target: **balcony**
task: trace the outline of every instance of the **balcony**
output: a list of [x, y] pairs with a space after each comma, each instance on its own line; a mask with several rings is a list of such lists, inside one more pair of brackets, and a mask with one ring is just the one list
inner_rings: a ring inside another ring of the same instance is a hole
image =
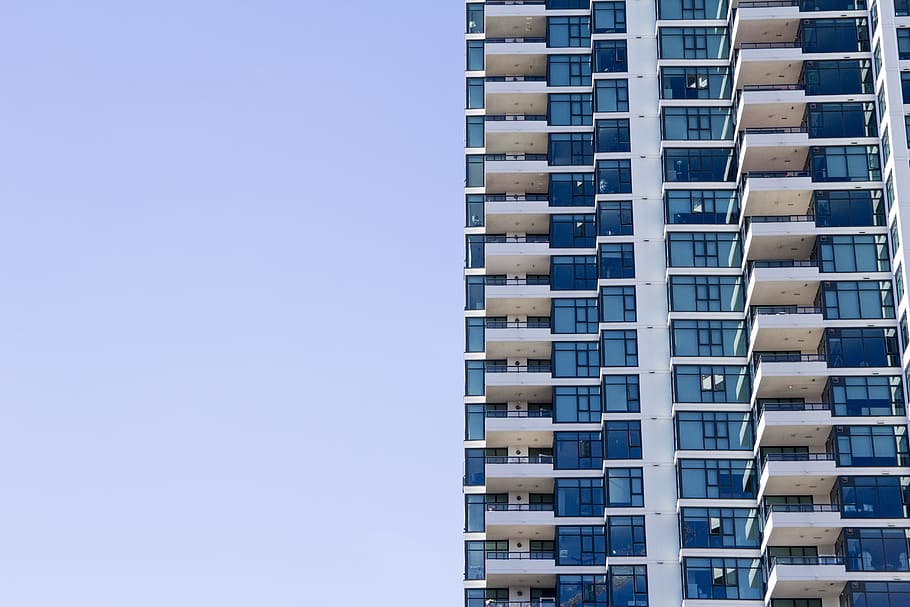
[[834, 453], [768, 453], [765, 457], [762, 468], [759, 487], [759, 496], [770, 495], [807, 494], [828, 494], [838, 477]]
[[547, 153], [535, 153], [515, 152], [513, 153], [490, 153], [485, 155], [485, 173], [490, 174], [535, 173], [543, 173], [549, 170]]
[[753, 394], [758, 398], [802, 398], [808, 401], [819, 402], [829, 373], [826, 357], [822, 354], [795, 352], [780, 353], [758, 352], [753, 355], [755, 368], [753, 382]]
[[798, 127], [802, 125], [805, 112], [806, 95], [804, 85], [800, 83], [770, 83], [762, 84], [745, 85], [736, 94], [736, 106], [737, 125], [741, 128], [763, 127], [772, 125], [783, 127]]
[[545, 193], [499, 193], [485, 195], [484, 202], [484, 222], [489, 232], [531, 232], [549, 229], [549, 196]]
[[744, 222], [746, 230], [744, 246], [744, 255], [746, 259], [771, 261], [796, 259], [801, 260], [810, 259], [815, 248], [817, 230], [815, 225], [814, 216], [799, 215], [763, 217], [746, 218]]
[[812, 305], [820, 282], [818, 263], [815, 259], [773, 259], [771, 260], [753, 260], [748, 262], [747, 267], [748, 275], [747, 304], [751, 306], [772, 305], [794, 305], [801, 306]]
[[732, 28], [731, 41], [732, 46], [736, 48], [745, 43], [784, 41], [795, 41], [799, 28], [799, 0], [774, 0], [761, 2], [745, 1], [738, 2]]
[[774, 127], [752, 127], [741, 130], [737, 140], [739, 152], [739, 170], [743, 172], [758, 171], [787, 171], [797, 167], [801, 168], [805, 166], [809, 148], [809, 139], [808, 130], [802, 126], [778, 126]]
[[743, 175], [740, 186], [741, 200], [744, 215], [757, 216], [803, 215], [807, 213], [812, 202], [813, 186], [809, 173], [805, 171], [753, 171]]
[[839, 508], [836, 504], [774, 504], [766, 508], [762, 548], [763, 552], [768, 545], [789, 546], [807, 546], [834, 545], [841, 531], [842, 525]]
[[[490, 438], [496, 433], [522, 433], [524, 439], [529, 432], [551, 432], [553, 428], [553, 414], [551, 406], [549, 403], [538, 408], [508, 409], [489, 410], [485, 411], [485, 429]], [[516, 405], [526, 407], [526, 404]], [[552, 442], [552, 435], [548, 440]]]
[[519, 479], [552, 478], [554, 474], [552, 455], [538, 455], [534, 456], [522, 455], [512, 456], [486, 456], [485, 461], [485, 472], [489, 491], [490, 480], [501, 479], [508, 479], [512, 481]]
[[508, 552], [486, 552], [486, 571], [488, 584], [493, 583], [492, 576], [505, 575], [509, 576], [533, 574], [553, 574], [555, 566], [555, 555], [552, 551], [540, 552]]
[[[490, 504], [486, 505], [485, 522], [487, 533], [487, 539], [503, 539], [516, 536], [521, 532], [527, 535], [534, 535], [535, 531], [539, 533], [552, 533], [552, 528], [555, 524], [554, 504], [540, 504], [512, 503], [510, 504]], [[547, 530], [533, 529], [533, 527], [547, 527]]]
[[826, 403], [766, 403], [758, 401], [758, 424], [756, 430], [756, 446], [793, 446], [809, 444], [823, 444], [830, 433], [832, 423], [831, 406]]
[[822, 338], [824, 320], [821, 308], [813, 306], [753, 306], [750, 310], [750, 346], [756, 351], [807, 350], [816, 351]]
[[540, 314], [548, 314], [550, 309], [550, 279], [549, 275], [532, 274], [511, 276], [501, 275], [486, 275], [485, 280], [485, 308], [488, 314], [495, 316], [513, 316], [517, 314], [535, 315]]
[[[493, 114], [487, 113], [485, 117], [485, 131], [489, 149], [491, 141], [495, 144], [500, 137], [508, 137], [514, 134], [530, 133], [545, 136], [549, 128], [547, 114], [521, 113], [511, 113]], [[570, 127], [566, 127], [568, 131], [577, 130]], [[591, 127], [582, 127], [589, 129]]]
[[742, 43], [734, 53], [734, 88], [739, 89], [749, 85], [797, 84], [802, 70], [803, 52], [798, 42], [784, 41], [775, 42]]
[[835, 601], [848, 579], [843, 558], [836, 556], [812, 556], [807, 557], [773, 557], [769, 565], [770, 569], [765, 598], [767, 604], [771, 599], [785, 597], [789, 598], [820, 597]]
[[497, 273], [512, 272], [530, 274], [540, 274], [549, 272], [549, 258], [550, 254], [549, 239], [548, 234], [487, 234], [484, 239], [485, 243], [485, 266], [488, 272]]

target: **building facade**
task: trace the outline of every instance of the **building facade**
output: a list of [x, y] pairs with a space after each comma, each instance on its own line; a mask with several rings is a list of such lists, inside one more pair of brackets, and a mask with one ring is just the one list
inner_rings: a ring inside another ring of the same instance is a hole
[[910, 0], [489, 0], [466, 2], [465, 363], [465, 606], [470, 607], [672, 607], [910, 607], [910, 452], [907, 439], [908, 308], [903, 244], [910, 234], [910, 175], [907, 134], [910, 129]]

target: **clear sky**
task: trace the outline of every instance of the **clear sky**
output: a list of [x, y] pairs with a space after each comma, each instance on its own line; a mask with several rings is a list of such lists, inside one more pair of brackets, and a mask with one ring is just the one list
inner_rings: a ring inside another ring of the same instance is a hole
[[463, 3], [458, 0], [352, 1], [277, 0], [7, 0], [0, 4], [0, 605], [12, 607], [459, 606], [461, 599], [462, 267]]

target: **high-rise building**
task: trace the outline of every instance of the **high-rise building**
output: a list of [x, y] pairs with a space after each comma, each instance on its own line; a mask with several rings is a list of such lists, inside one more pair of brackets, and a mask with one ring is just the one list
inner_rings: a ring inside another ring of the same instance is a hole
[[908, 339], [905, 246], [910, 236], [910, 0], [489, 0], [466, 3], [465, 583], [466, 607], [711, 607], [910, 607], [910, 453], [907, 436]]

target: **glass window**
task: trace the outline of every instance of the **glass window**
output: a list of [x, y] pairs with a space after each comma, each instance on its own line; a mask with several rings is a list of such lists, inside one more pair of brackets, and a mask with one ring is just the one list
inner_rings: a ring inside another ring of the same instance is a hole
[[484, 4], [480, 3], [468, 3], [467, 5], [466, 18], [466, 33], [484, 33]]
[[643, 507], [643, 484], [641, 468], [605, 468], [605, 478], [606, 506], [611, 507]]
[[903, 299], [904, 293], [904, 285], [902, 267], [899, 263], [895, 272], [895, 290], [897, 297], [898, 302]]
[[891, 251], [892, 255], [896, 255], [897, 249], [899, 248], [900, 244], [898, 225], [896, 219], [895, 220], [890, 227], [890, 231]]
[[483, 352], [485, 344], [484, 336], [485, 318], [479, 317], [465, 318], [466, 328], [466, 352]]
[[592, 124], [593, 101], [591, 93], [580, 93], [578, 94], [550, 94], [548, 101], [548, 124], [552, 126], [586, 126]]
[[638, 366], [637, 332], [633, 330], [611, 330], [601, 332], [602, 356], [602, 366], [607, 367]]
[[485, 171], [484, 166], [484, 155], [466, 155], [466, 176], [465, 183], [466, 187], [483, 187]]
[[625, 2], [595, 2], [593, 6], [594, 22], [593, 33], [626, 33], [626, 9]]
[[597, 265], [594, 256], [551, 256], [550, 285], [553, 290], [590, 290], [596, 288], [597, 278]]
[[630, 128], [628, 119], [610, 119], [596, 121], [595, 139], [597, 152], [629, 152], [631, 147], [630, 140]]
[[639, 379], [638, 375], [606, 375], [603, 379], [603, 411], [608, 412], [640, 412]]
[[470, 194], [466, 196], [466, 227], [484, 227], [484, 195]]
[[868, 52], [870, 48], [868, 24], [865, 18], [828, 18], [824, 19], [805, 19], [801, 21], [799, 37], [801, 39], [803, 51], [807, 53], [852, 52]]
[[465, 544], [465, 579], [470, 580], [483, 580], [485, 577], [485, 560], [486, 556], [484, 548], [485, 542], [481, 541], [467, 541]]
[[825, 346], [827, 353], [827, 367], [873, 367], [900, 366], [900, 357], [895, 329], [869, 328], [844, 328], [842, 329], [827, 329], [825, 333]]
[[833, 406], [834, 416], [896, 416], [905, 414], [901, 381], [900, 376], [848, 376], [846, 377], [830, 377], [827, 392], [827, 399]]
[[679, 320], [671, 322], [671, 344], [673, 356], [745, 356], [747, 348], [747, 336], [744, 321]]
[[807, 117], [809, 138], [861, 137], [878, 136], [877, 122], [873, 104], [869, 102], [846, 102], [842, 103], [807, 103]]
[[677, 449], [682, 450], [752, 450], [754, 441], [751, 414], [747, 412], [691, 412], [687, 411], [677, 413], [676, 417]]
[[602, 478], [556, 478], [555, 483], [555, 513], [556, 517], [579, 516], [603, 516], [604, 510], [604, 484]]
[[906, 71], [902, 71], [901, 76], [902, 100], [904, 104], [910, 103], [910, 72]]
[[889, 255], [887, 245], [887, 238], [883, 235], [826, 235], [817, 237], [818, 254], [821, 272], [865, 272], [890, 271]]
[[465, 362], [466, 369], [465, 372], [465, 396], [480, 396], [484, 395], [485, 388], [484, 375], [484, 361], [479, 361], [474, 360]]
[[824, 306], [824, 315], [826, 319], [868, 319], [895, 318], [895, 310], [890, 281], [838, 281], [834, 282], [824, 281], [822, 285], [822, 298]]
[[[877, 95], [878, 107], [878, 116], [880, 120], [883, 119], [885, 113], [887, 108], [886, 103], [884, 92], [885, 92], [883, 86], [879, 91]], [[885, 164], [887, 161], [887, 156], [885, 156]]]
[[547, 17], [547, 46], [553, 48], [582, 47], [590, 47], [590, 16], [571, 16], [569, 17]]
[[596, 167], [598, 187], [597, 193], [601, 194], [632, 193], [631, 160], [617, 159], [615, 160], [598, 160]]
[[600, 321], [604, 322], [636, 322], [636, 299], [634, 286], [610, 286], [608, 287], [602, 287], [600, 291], [601, 313]]
[[673, 370], [674, 390], [674, 399], [676, 403], [741, 402], [749, 402], [750, 392], [750, 382], [747, 366], [676, 365]]
[[753, 508], [682, 508], [680, 515], [681, 544], [683, 548], [759, 548], [761, 543], [761, 529], [760, 520], [757, 510]]
[[591, 54], [573, 55], [554, 55], [548, 55], [547, 82], [549, 86], [591, 86]]
[[662, 109], [662, 137], [666, 140], [732, 140], [734, 133], [734, 120], [731, 107], [671, 107]]
[[628, 99], [628, 81], [625, 79], [598, 79], [595, 83], [595, 110], [598, 112], [629, 112]]
[[608, 569], [610, 594], [609, 605], [617, 607], [647, 607], [648, 601], [647, 569], [645, 565], [631, 565], [627, 566], [612, 566]]
[[690, 182], [735, 181], [736, 169], [736, 159], [734, 153], [734, 148], [667, 148], [663, 152], [664, 180], [670, 182]]
[[907, 430], [905, 426], [835, 426], [834, 433], [837, 461], [839, 466], [874, 467], [881, 466], [905, 466], [908, 462]]
[[717, 20], [726, 19], [727, 5], [727, 0], [659, 0], [658, 5], [659, 19], [666, 20]]
[[[903, 607], [910, 604], [910, 582], [853, 582], [847, 584], [843, 594], [851, 607]], [[895, 5], [897, 14], [902, 14], [897, 11], [897, 6], [903, 6], [902, 11], [903, 16], [910, 14], [908, 7], [910, 3], [905, 0], [898, 0]]]
[[485, 500], [486, 496], [481, 494], [465, 495], [465, 532], [483, 532], [485, 529], [485, 508], [486, 510]]
[[466, 78], [466, 109], [480, 109], [484, 108], [484, 78]]
[[468, 116], [466, 119], [466, 142], [465, 147], [472, 148], [480, 148], [484, 147], [484, 116]]
[[602, 40], [594, 42], [594, 71], [600, 73], [622, 73], [628, 71], [627, 44], [625, 40]]
[[486, 406], [481, 404], [470, 404], [465, 406], [465, 440], [483, 440], [485, 437], [485, 418]]
[[597, 342], [553, 342], [553, 377], [599, 377], [599, 360]]
[[484, 589], [469, 589], [465, 590], [465, 594], [466, 598], [465, 607], [489, 607], [502, 603], [507, 603], [509, 596], [509, 588], [486, 588]]
[[727, 99], [731, 96], [732, 79], [728, 67], [722, 67], [687, 66], [689, 67], [666, 67], [660, 69], [661, 99]]
[[863, 529], [847, 528], [842, 533], [847, 571], [910, 571], [908, 534], [910, 530], [900, 529], [862, 528]]
[[707, 27], [664, 27], [659, 29], [660, 59], [727, 59], [729, 51], [729, 38], [727, 28]]
[[601, 432], [554, 432], [554, 469], [601, 469], [603, 460], [603, 446]]
[[553, 390], [553, 403], [555, 411], [555, 423], [581, 423], [600, 422], [602, 413], [601, 391], [599, 386], [555, 386]]
[[479, 448], [465, 449], [465, 485], [470, 486], [479, 486], [485, 484], [485, 449]]
[[603, 437], [605, 444], [604, 459], [642, 459], [642, 447], [641, 426], [639, 421], [606, 421], [603, 426]]
[[484, 70], [484, 40], [468, 40], [466, 43], [466, 71], [480, 71]]
[[633, 233], [633, 213], [631, 201], [604, 201], [598, 204], [598, 235], [605, 236], [628, 235]]
[[678, 463], [680, 498], [745, 499], [754, 499], [757, 492], [757, 480], [754, 468], [754, 461], [750, 459], [740, 460], [714, 460], [680, 459]]
[[606, 576], [600, 575], [558, 575], [557, 580], [558, 599], [560, 607], [608, 607], [608, 589]]
[[579, 566], [586, 565], [590, 566], [597, 565], [602, 566], [606, 560], [606, 538], [603, 526], [556, 526], [556, 562], [558, 566], [572, 565]]
[[594, 173], [551, 173], [549, 177], [549, 205], [555, 207], [576, 206], [580, 207], [585, 206], [594, 207]]
[[485, 261], [484, 255], [485, 235], [468, 235], [465, 237], [466, 241], [465, 268], [483, 268]]
[[741, 277], [719, 276], [670, 276], [670, 306], [672, 311], [723, 312], [742, 311], [744, 307], [744, 290]]
[[590, 0], [546, 0], [546, 9], [589, 9]]
[[634, 261], [634, 247], [633, 243], [608, 243], [600, 245], [599, 250], [599, 277], [607, 279], [630, 278], [635, 278]]
[[843, 60], [805, 61], [803, 69], [803, 79], [807, 95], [865, 94], [873, 93], [873, 77], [871, 61], [867, 59], [841, 59]]
[[684, 596], [688, 599], [715, 599], [760, 600], [764, 597], [764, 584], [760, 559], [712, 558], [683, 558]]
[[821, 227], [858, 226], [878, 226], [885, 225], [885, 207], [882, 189], [878, 189], [864, 190], [819, 190], [814, 193], [813, 198], [816, 215], [816, 226]]
[[840, 476], [837, 485], [837, 492], [841, 506], [841, 513], [844, 518], [910, 518], [910, 477], [874, 476]]
[[482, 276], [468, 276], [465, 278], [466, 286], [466, 310], [480, 310], [484, 309], [485, 303], [485, 278]]
[[607, 543], [610, 556], [646, 556], [645, 523], [644, 517], [638, 516], [609, 516], [607, 520]]
[[739, 220], [739, 200], [735, 190], [668, 190], [665, 196], [666, 219], [669, 224], [737, 224]]
[[742, 261], [742, 250], [739, 232], [697, 232], [693, 233], [671, 232], [667, 235], [668, 261], [670, 267], [715, 267], [738, 268]]
[[552, 333], [558, 334], [573, 333], [598, 333], [598, 307], [596, 298], [553, 298], [552, 303]]
[[550, 216], [550, 232], [549, 243], [551, 248], [591, 248], [595, 246], [596, 232], [594, 214], [575, 215], [555, 214]]
[[585, 165], [593, 165], [593, 133], [555, 133], [549, 135], [548, 161], [550, 166]]

